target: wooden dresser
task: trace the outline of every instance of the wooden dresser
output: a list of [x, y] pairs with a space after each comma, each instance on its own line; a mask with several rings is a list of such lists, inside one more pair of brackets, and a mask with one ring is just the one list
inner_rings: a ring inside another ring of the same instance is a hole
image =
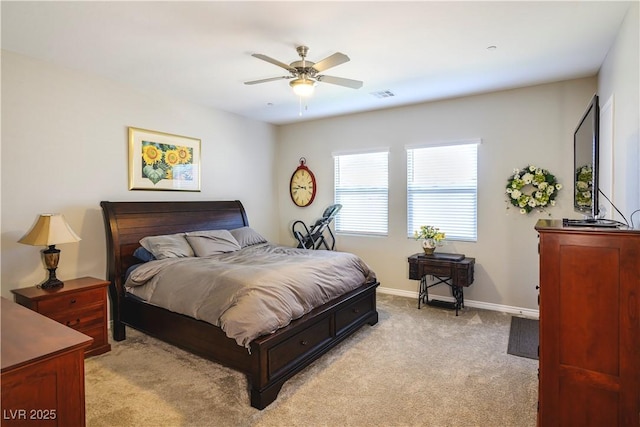
[[90, 277], [84, 277], [78, 279], [66, 280], [63, 287], [50, 290], [41, 289], [34, 286], [12, 290], [16, 302], [39, 313], [94, 338], [93, 344], [86, 350], [86, 357], [104, 353], [110, 351], [110, 345], [108, 341], [107, 314], [107, 293], [108, 281]]
[[540, 220], [535, 227], [539, 234], [540, 274], [539, 411], [538, 420], [539, 426], [640, 426], [640, 231], [581, 227], [563, 227], [562, 221]]
[[84, 355], [85, 348], [91, 345], [92, 338], [1, 297], [1, 333], [2, 337], [1, 360], [1, 382], [2, 426], [85, 426]]

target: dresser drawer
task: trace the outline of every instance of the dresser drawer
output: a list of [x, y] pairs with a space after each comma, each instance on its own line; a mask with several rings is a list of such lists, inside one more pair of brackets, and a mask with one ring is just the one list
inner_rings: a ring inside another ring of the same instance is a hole
[[47, 317], [74, 329], [79, 330], [96, 325], [103, 325], [105, 314], [105, 310], [103, 305], [95, 306], [83, 307], [72, 311], [56, 312], [47, 314]]
[[105, 290], [100, 288], [86, 291], [63, 294], [58, 296], [41, 301], [38, 304], [38, 312], [48, 317], [52, 317], [56, 313], [72, 310], [94, 304], [102, 304], [105, 298]]
[[312, 352], [318, 347], [331, 339], [331, 319], [328, 317], [296, 334], [269, 350], [268, 360], [269, 370], [269, 376], [272, 377], [277, 375], [279, 371], [291, 364], [296, 363], [303, 357]]

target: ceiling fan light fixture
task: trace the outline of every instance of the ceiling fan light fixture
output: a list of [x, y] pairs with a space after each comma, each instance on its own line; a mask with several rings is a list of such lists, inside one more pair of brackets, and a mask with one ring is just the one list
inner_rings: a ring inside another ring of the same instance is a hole
[[315, 84], [316, 86], [316, 81], [312, 79], [304, 78], [298, 78], [293, 80], [289, 83], [292, 88], [294, 93], [298, 96], [303, 97], [307, 97], [313, 95]]

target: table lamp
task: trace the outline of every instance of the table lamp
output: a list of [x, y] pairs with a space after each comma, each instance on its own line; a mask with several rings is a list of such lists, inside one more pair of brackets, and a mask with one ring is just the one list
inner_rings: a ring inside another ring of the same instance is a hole
[[46, 266], [49, 272], [49, 278], [43, 283], [37, 286], [44, 289], [49, 289], [63, 286], [63, 282], [56, 277], [56, 271], [58, 264], [61, 251], [54, 246], [63, 243], [77, 242], [81, 240], [79, 236], [72, 230], [64, 218], [61, 214], [40, 214], [39, 218], [31, 230], [17, 242], [35, 246], [48, 246], [48, 249], [43, 250], [44, 260]]

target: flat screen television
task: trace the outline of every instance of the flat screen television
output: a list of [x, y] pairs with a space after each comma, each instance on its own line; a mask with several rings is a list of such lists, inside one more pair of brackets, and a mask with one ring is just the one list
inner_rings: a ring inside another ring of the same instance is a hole
[[598, 187], [599, 165], [599, 113], [598, 96], [594, 95], [574, 132], [574, 211], [584, 215], [584, 220], [595, 222], [599, 214], [599, 191]]

